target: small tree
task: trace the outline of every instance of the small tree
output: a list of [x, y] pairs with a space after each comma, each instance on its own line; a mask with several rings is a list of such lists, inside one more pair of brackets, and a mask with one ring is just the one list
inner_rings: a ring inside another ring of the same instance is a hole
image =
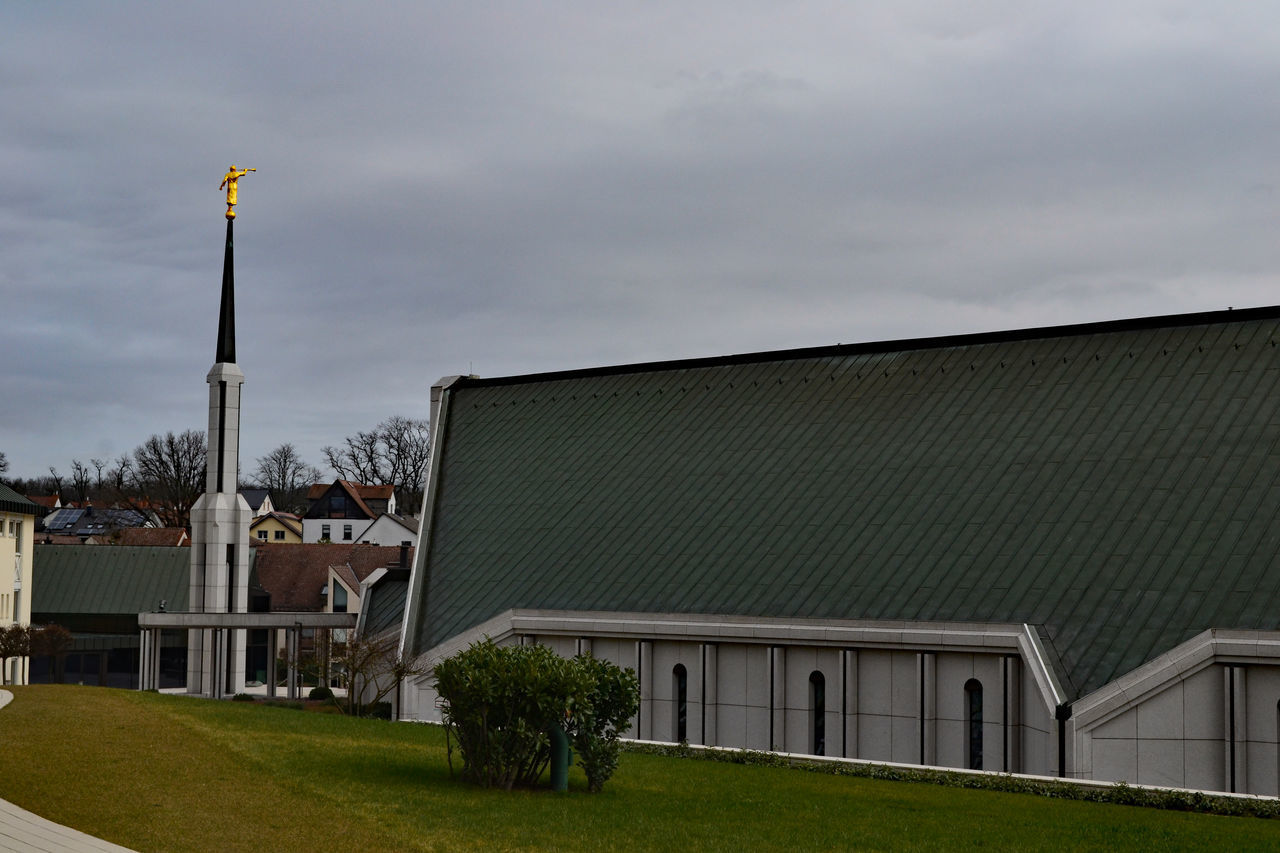
[[398, 634], [391, 633], [373, 638], [349, 634], [345, 642], [332, 644], [332, 664], [342, 671], [347, 688], [346, 703], [338, 703], [345, 713], [355, 716], [362, 716], [373, 706], [383, 701], [403, 679], [425, 672], [424, 667], [398, 654]]
[[588, 782], [590, 792], [599, 792], [617, 768], [621, 745], [618, 737], [630, 727], [630, 718], [637, 713], [639, 705], [639, 683], [634, 671], [593, 657], [589, 652], [572, 659], [573, 664], [584, 672], [591, 686], [588, 702], [577, 709], [570, 720], [569, 733]]
[[4, 684], [7, 670], [7, 664], [10, 659], [28, 656], [30, 648], [30, 629], [26, 626], [15, 624], [0, 628], [0, 684]]
[[72, 645], [73, 639], [71, 632], [63, 626], [56, 624], [45, 624], [47, 625], [31, 626], [29, 633], [29, 649], [31, 657], [55, 657], [68, 649]]

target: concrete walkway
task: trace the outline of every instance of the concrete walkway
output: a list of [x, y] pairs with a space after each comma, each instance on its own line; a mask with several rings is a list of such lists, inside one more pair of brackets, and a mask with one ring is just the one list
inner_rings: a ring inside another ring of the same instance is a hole
[[[70, 828], [52, 822], [0, 799], [0, 851], [19, 853], [132, 853], [128, 849], [102, 840]], [[0, 710], [14, 698], [9, 691], [0, 690]]]

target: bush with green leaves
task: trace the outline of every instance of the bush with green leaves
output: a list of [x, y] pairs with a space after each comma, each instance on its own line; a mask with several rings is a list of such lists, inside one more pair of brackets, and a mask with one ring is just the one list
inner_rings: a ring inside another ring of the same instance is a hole
[[310, 689], [307, 699], [315, 701], [321, 700], [328, 701], [333, 699], [334, 695], [331, 689], [325, 685], [321, 685]]
[[634, 671], [593, 657], [588, 653], [574, 658], [571, 663], [586, 673], [591, 687], [587, 703], [578, 707], [569, 722], [568, 732], [588, 782], [590, 792], [599, 792], [616, 769], [621, 747], [619, 736], [627, 730], [639, 707], [639, 684]]
[[463, 760], [462, 777], [486, 787], [533, 786], [550, 762], [550, 729], [557, 725], [567, 734], [578, 753], [592, 791], [598, 791], [617, 766], [617, 737], [624, 730], [638, 703], [638, 684], [633, 673], [586, 655], [567, 660], [545, 646], [501, 646], [487, 638], [436, 664], [434, 671], [437, 692], [444, 701], [443, 716], [450, 742], [449, 752], [451, 768], [452, 742], [456, 741]]

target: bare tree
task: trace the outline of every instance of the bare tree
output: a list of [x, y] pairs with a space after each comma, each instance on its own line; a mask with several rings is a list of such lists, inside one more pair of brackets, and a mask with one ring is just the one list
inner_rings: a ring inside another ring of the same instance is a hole
[[357, 636], [352, 632], [347, 634], [344, 642], [332, 642], [331, 663], [341, 671], [348, 691], [345, 703], [336, 702], [347, 714], [362, 716], [387, 697], [403, 679], [424, 673], [426, 666], [398, 654], [398, 634], [392, 632], [376, 637]]
[[5, 454], [0, 450], [0, 474], [5, 473], [9, 467], [9, 463]]
[[54, 494], [61, 495], [63, 491], [63, 479], [54, 466], [50, 466], [48, 469]]
[[296, 512], [304, 508], [306, 491], [309, 486], [319, 481], [323, 476], [319, 469], [307, 464], [300, 456], [292, 443], [284, 443], [256, 461], [257, 465], [251, 479], [258, 487], [268, 489], [273, 497], [273, 503], [282, 510]]
[[104, 485], [103, 472], [107, 465], [106, 460], [99, 458], [91, 458], [90, 463], [95, 470], [96, 475], [95, 486], [96, 490], [102, 491]]
[[188, 430], [176, 435], [172, 431], [163, 436], [154, 435], [133, 451], [131, 474], [132, 485], [140, 494], [145, 496], [163, 523], [170, 527], [190, 527], [190, 509], [203, 490], [206, 471], [206, 440], [203, 431]]
[[72, 459], [72, 481], [76, 496], [81, 505], [87, 502], [89, 497], [90, 484], [90, 471], [79, 459]]
[[427, 420], [393, 416], [367, 432], [362, 431], [347, 437], [341, 447], [326, 446], [322, 450], [325, 460], [342, 478], [368, 484], [390, 484], [395, 487], [397, 503], [401, 512], [412, 515], [419, 510], [430, 451]]

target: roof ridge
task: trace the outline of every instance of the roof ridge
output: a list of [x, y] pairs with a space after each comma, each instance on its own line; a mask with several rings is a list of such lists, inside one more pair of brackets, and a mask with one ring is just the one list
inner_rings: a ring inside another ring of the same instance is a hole
[[898, 352], [1055, 338], [1202, 325], [1228, 322], [1239, 323], [1269, 319], [1280, 319], [1280, 305], [1175, 314], [1002, 330], [830, 345], [613, 365], [487, 378], [472, 376], [459, 376], [452, 387], [481, 387], [676, 370], [851, 355]]

